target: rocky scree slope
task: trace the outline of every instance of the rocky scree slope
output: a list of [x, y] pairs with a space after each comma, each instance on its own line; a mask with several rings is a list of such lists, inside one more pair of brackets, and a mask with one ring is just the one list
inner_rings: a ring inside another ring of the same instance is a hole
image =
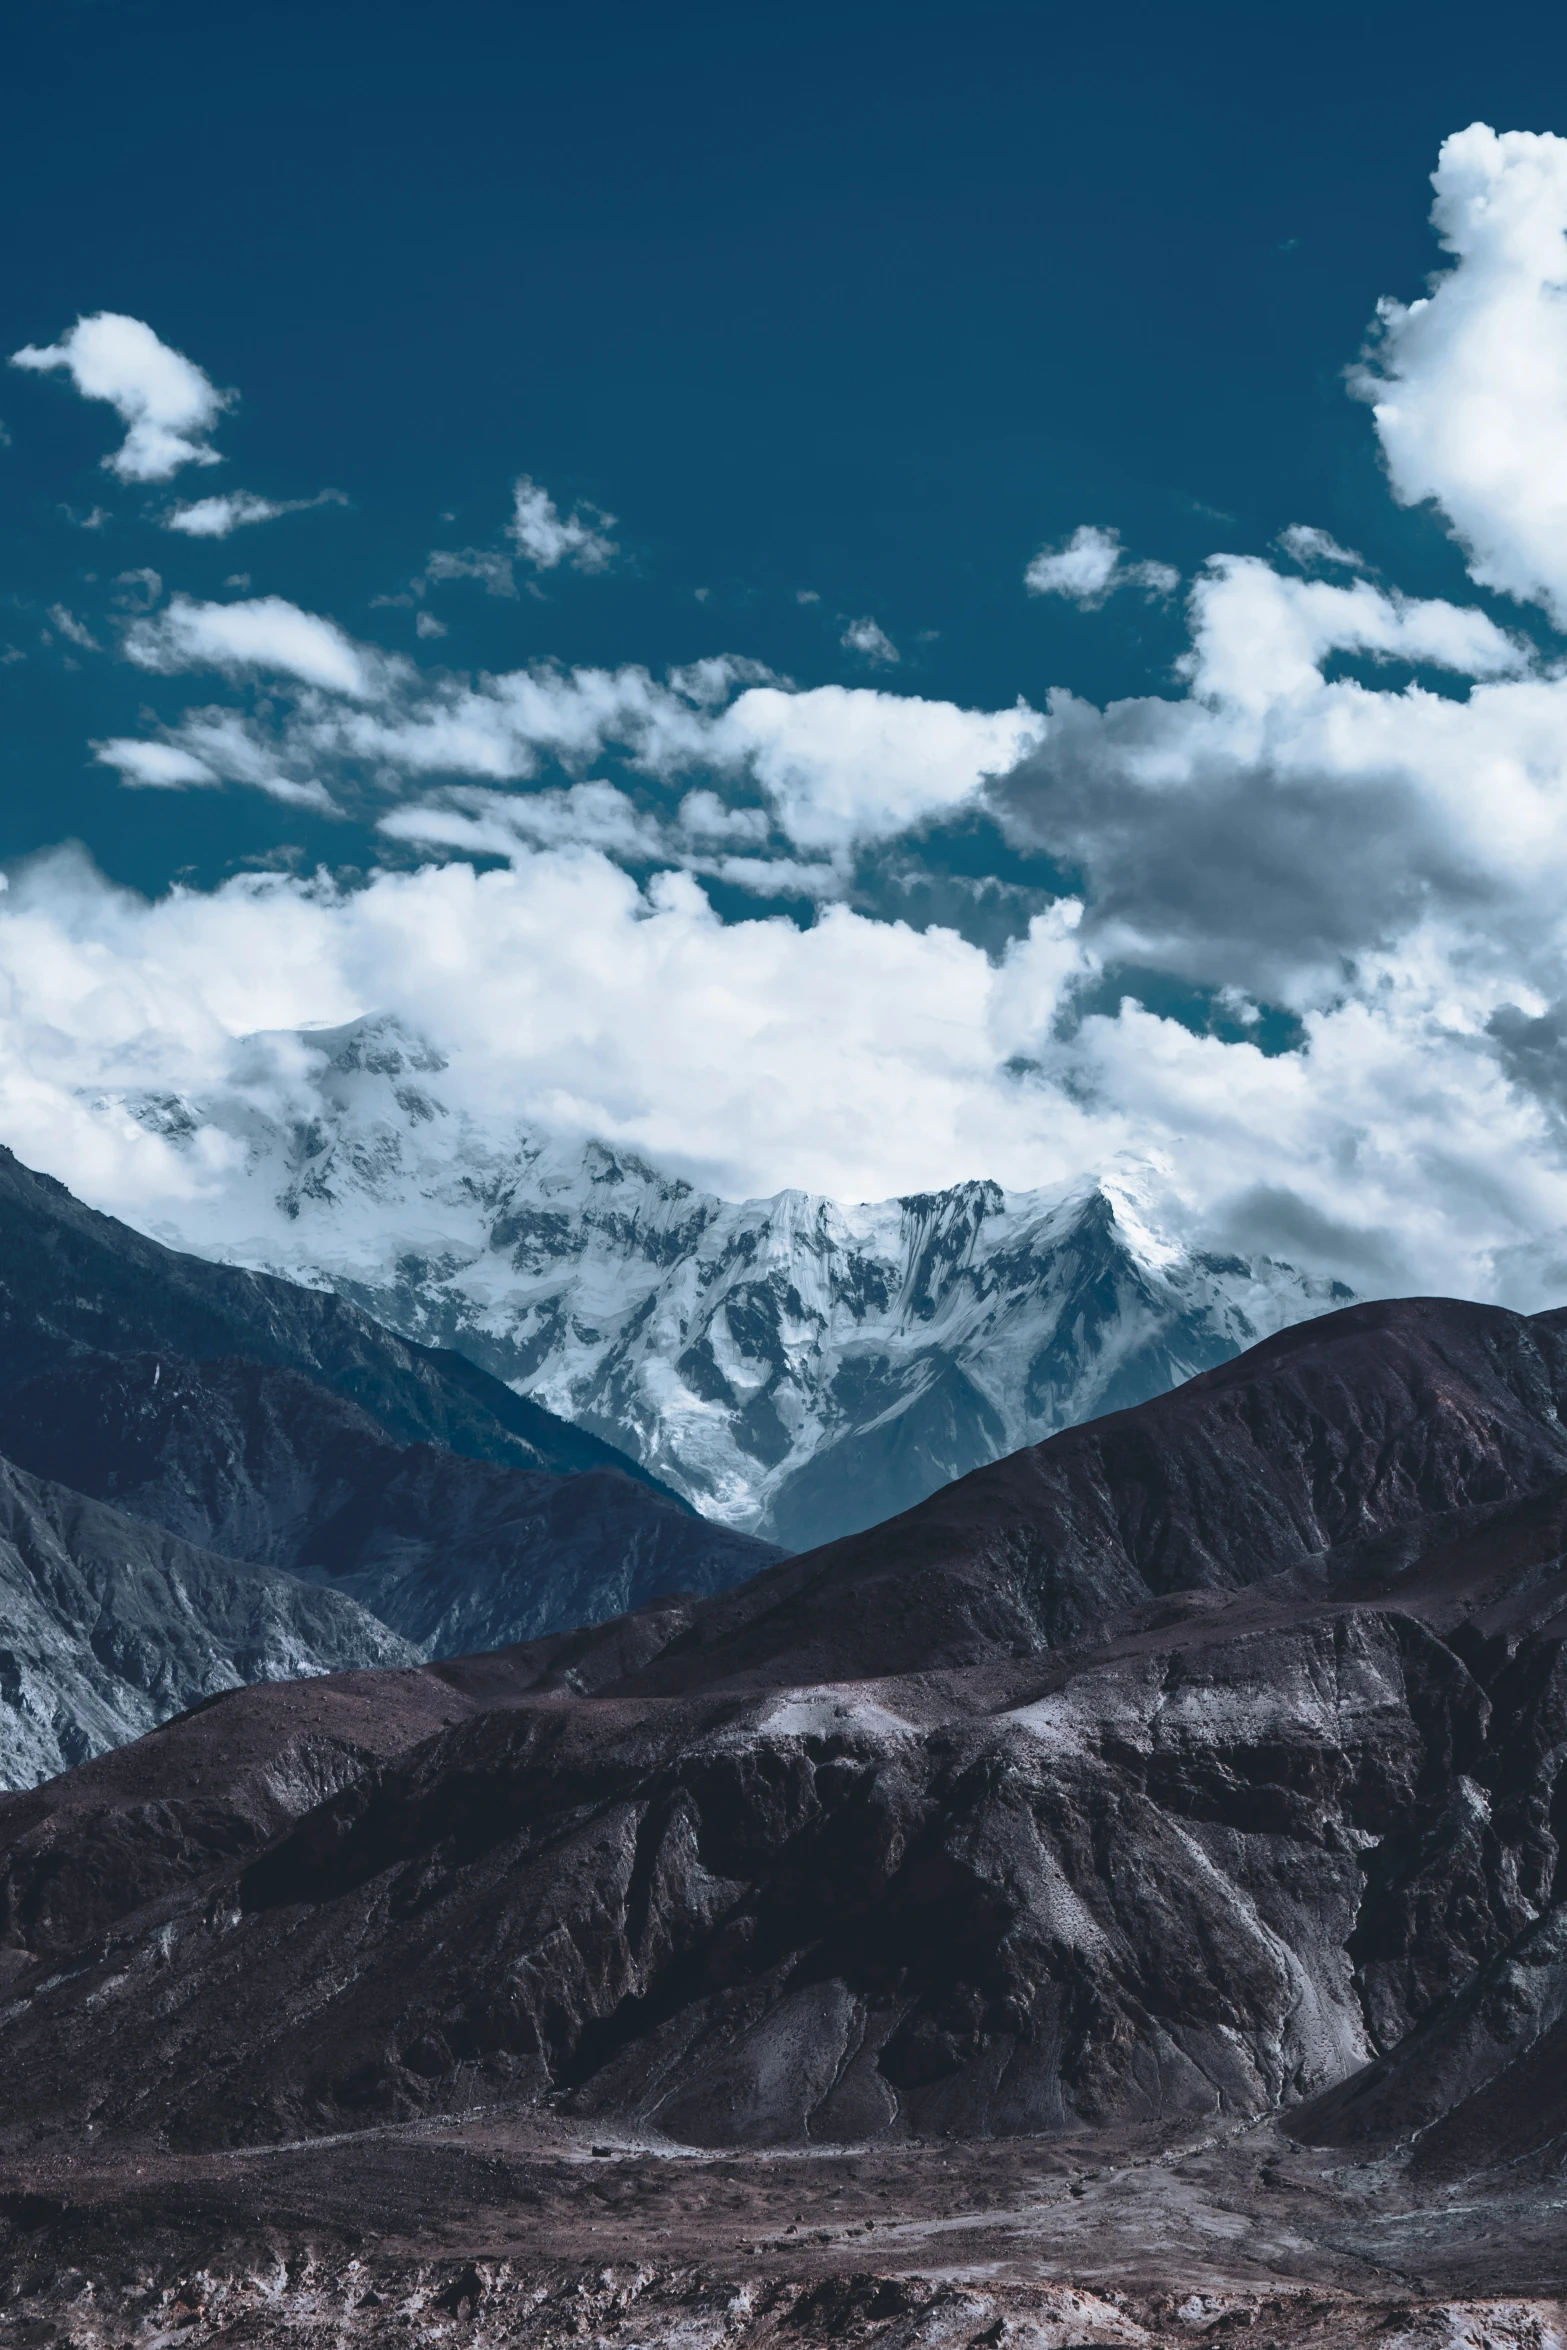
[[0, 1492], [7, 1497], [0, 1580], [8, 1599], [0, 1671], [0, 1781], [18, 1784], [65, 1768], [212, 1693], [252, 1679], [396, 1662], [615, 1614], [667, 1588], [721, 1590], [777, 1553], [705, 1521], [611, 1448], [518, 1397], [466, 1359], [412, 1345], [337, 1298], [173, 1253], [77, 1203], [61, 1187], [0, 1152]]
[[[240, 1693], [0, 1809], [0, 2133], [86, 2127], [115, 2143], [194, 2147], [273, 2141], [472, 2105], [548, 2106], [600, 2126], [710, 2146], [1203, 2127], [1285, 2109], [1293, 2136], [1379, 2158], [1410, 2134], [1434, 2181], [1488, 2166], [1548, 2200], [1567, 2161], [1558, 2041], [1567, 2003], [1567, 1781], [1567, 1320], [1429, 1300], [1351, 1309], [1275, 1338], [1179, 1391], [986, 1468], [887, 1527], [770, 1569], [736, 1595], [659, 1605], [605, 1626], [434, 1669]], [[313, 1715], [342, 1687], [373, 1730], [306, 1767]]]
[[133, 1097], [123, 1105], [179, 1148], [217, 1128], [231, 1145], [236, 1171], [182, 1221], [181, 1244], [330, 1287], [412, 1337], [459, 1350], [569, 1420], [623, 1447], [712, 1518], [798, 1549], [870, 1525], [979, 1465], [1073, 1423], [1160, 1392], [1272, 1330], [1349, 1298], [1343, 1285], [1308, 1278], [1286, 1264], [1187, 1254], [1155, 1236], [1126, 1185], [1008, 1194], [992, 1182], [855, 1207], [794, 1190], [737, 1205], [692, 1188], [621, 1148], [561, 1143], [464, 1113], [441, 1055], [387, 1018], [284, 1041], [305, 1069], [292, 1116], [261, 1115], [254, 1098]]

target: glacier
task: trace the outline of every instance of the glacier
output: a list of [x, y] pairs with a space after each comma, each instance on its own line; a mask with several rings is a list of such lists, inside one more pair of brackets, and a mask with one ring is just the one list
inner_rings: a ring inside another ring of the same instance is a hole
[[263, 1088], [233, 1084], [198, 1098], [156, 1091], [115, 1101], [200, 1166], [199, 1196], [150, 1235], [209, 1256], [337, 1291], [410, 1338], [455, 1347], [556, 1413], [626, 1449], [711, 1519], [799, 1550], [879, 1522], [975, 1467], [1087, 1418], [1142, 1402], [1286, 1325], [1349, 1301], [1350, 1288], [1275, 1259], [1212, 1255], [1174, 1244], [1149, 1221], [1133, 1178], [1110, 1176], [1021, 1193], [978, 1179], [940, 1191], [853, 1206], [793, 1189], [740, 1203], [717, 1198], [608, 1141], [565, 1137], [466, 1106], [440, 1052], [393, 1018], [373, 1017], [288, 1040], [305, 1081], [285, 1113]]

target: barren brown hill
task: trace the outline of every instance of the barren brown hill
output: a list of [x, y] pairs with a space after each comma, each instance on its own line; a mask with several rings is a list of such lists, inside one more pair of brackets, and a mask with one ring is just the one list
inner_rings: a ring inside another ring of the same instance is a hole
[[[1285, 2180], [1336, 2179], [1297, 2208], [1316, 2247], [1347, 2242], [1343, 2182], [1375, 2175], [1379, 2209], [1427, 2228], [1421, 2275], [1498, 2276], [1486, 2229], [1504, 2212], [1518, 2282], [1549, 2282], [1567, 2133], [1558, 2085], [1567, 1951], [1558, 1857], [1567, 1795], [1567, 1325], [1422, 1299], [1348, 1310], [1284, 1335], [1174, 1393], [976, 1473], [884, 1528], [771, 1569], [740, 1591], [456, 1664], [235, 1694], [0, 1810], [6, 1994], [0, 2025], [0, 2124], [20, 2163], [43, 2145], [93, 2147], [96, 2165], [200, 2165], [320, 2135], [367, 2149], [410, 2127], [594, 2136], [639, 2153], [863, 2149], [1033, 2147], [1029, 2160], [1124, 2177], [1170, 2148], [1250, 2133]], [[1225, 2190], [1239, 2212], [1260, 2189], [1257, 2166]]]

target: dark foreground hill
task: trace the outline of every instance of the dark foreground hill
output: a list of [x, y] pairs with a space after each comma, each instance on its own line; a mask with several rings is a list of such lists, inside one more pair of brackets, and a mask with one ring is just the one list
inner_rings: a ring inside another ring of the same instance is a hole
[[1567, 1319], [1423, 1301], [1352, 1309], [1278, 1338], [1169, 1396], [983, 1470], [885, 1528], [772, 1569], [739, 1592], [455, 1665], [240, 1692], [0, 1808], [0, 1897], [8, 2004], [0, 2015], [0, 2126], [181, 2150], [264, 2144], [482, 2105], [715, 2147], [1200, 2129], [1285, 2111], [1299, 2140], [1379, 2154], [1419, 2131], [1409, 2170], [1435, 2182], [1498, 2163], [1545, 2192], [1567, 2164], [1567, 1907], [1557, 1861], [1567, 1818]]
[[776, 1550], [707, 1523], [613, 1448], [561, 1422], [460, 1357], [401, 1340], [340, 1299], [177, 1254], [92, 1211], [0, 1150], [0, 1784], [24, 1785], [127, 1738], [224, 1687], [515, 1640], [554, 1627], [611, 1616], [667, 1588], [720, 1591], [775, 1558]]

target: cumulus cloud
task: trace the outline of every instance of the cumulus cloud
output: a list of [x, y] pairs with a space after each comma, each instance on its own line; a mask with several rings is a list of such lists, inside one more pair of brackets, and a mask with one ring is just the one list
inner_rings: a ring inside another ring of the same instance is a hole
[[1559, 627], [1567, 627], [1567, 183], [1567, 139], [1551, 134], [1497, 132], [1478, 122], [1444, 142], [1434, 177], [1433, 225], [1455, 263], [1423, 298], [1407, 304], [1389, 297], [1378, 306], [1378, 332], [1352, 382], [1371, 404], [1394, 495], [1406, 505], [1435, 501], [1448, 518], [1478, 583], [1545, 606]]
[[[951, 703], [869, 689], [828, 686], [794, 694], [773, 686], [756, 686], [741, 694], [693, 746], [697, 757], [755, 778], [783, 832], [798, 846], [826, 851], [893, 836], [975, 802], [987, 777], [1008, 771], [1041, 730], [1041, 718], [1024, 704], [1000, 713], [969, 711]], [[672, 767], [679, 752], [695, 764], [683, 743], [665, 755]]]
[[[722, 922], [695, 879], [666, 871], [640, 885], [603, 849], [529, 844], [513, 828], [506, 862], [482, 873], [463, 860], [374, 878], [358, 889], [270, 874], [145, 904], [62, 857], [20, 873], [0, 906], [0, 978], [10, 1010], [0, 1034], [0, 1125], [15, 1148], [95, 1200], [145, 1223], [234, 1235], [227, 1193], [243, 1154], [219, 1125], [178, 1151], [132, 1113], [149, 1090], [309, 1116], [309, 1050], [287, 1032], [392, 1010], [449, 1055], [454, 1099], [484, 1120], [503, 1102], [526, 1123], [617, 1140], [737, 1197], [793, 1182], [846, 1197], [876, 1197], [987, 1173], [1018, 1189], [1104, 1172], [1133, 1187], [1158, 1229], [1211, 1245], [1261, 1248], [1354, 1273], [1370, 1285], [1501, 1292], [1532, 1303], [1552, 1278], [1552, 1242], [1567, 1223], [1567, 1173], [1541, 1142], [1546, 1120], [1451, 998], [1450, 972], [1434, 939], [1309, 1021], [1308, 1049], [1277, 1057], [1190, 1031], [1131, 1002], [1073, 1023], [1060, 1015], [1101, 971], [1074, 899], [1060, 901], [996, 958], [958, 938], [829, 906], [808, 929], [778, 918]], [[595, 801], [608, 835], [636, 818], [606, 794]]]
[[1125, 555], [1117, 532], [1094, 525], [1082, 525], [1062, 547], [1042, 549], [1030, 562], [1023, 577], [1029, 593], [1061, 595], [1087, 610], [1099, 607], [1120, 587], [1139, 587], [1154, 595], [1169, 595], [1180, 585], [1180, 574], [1172, 566], [1156, 561], [1129, 562]]
[[274, 595], [226, 604], [197, 601], [177, 593], [163, 612], [136, 622], [126, 634], [123, 648], [128, 659], [147, 670], [172, 673], [206, 667], [235, 673], [258, 671], [290, 678], [355, 700], [367, 697], [386, 657], [366, 654], [334, 623]]
[[519, 477], [514, 488], [514, 514], [507, 531], [521, 556], [537, 569], [550, 571], [563, 563], [584, 572], [601, 572], [611, 564], [620, 550], [607, 534], [617, 519], [590, 506], [579, 506], [568, 516], [562, 516], [547, 491], [525, 474]]
[[348, 502], [341, 492], [325, 490], [308, 499], [271, 500], [242, 491], [208, 497], [170, 510], [163, 518], [164, 527], [190, 537], [222, 539], [238, 528], [330, 504], [343, 505]]
[[220, 460], [205, 438], [235, 395], [217, 390], [200, 367], [160, 340], [152, 328], [134, 317], [106, 311], [82, 318], [54, 345], [25, 347], [12, 354], [11, 365], [38, 373], [65, 368], [81, 396], [111, 403], [128, 428], [123, 444], [102, 462], [125, 482], [148, 483], [165, 481], [186, 464], [212, 465]]
[[[1105, 954], [1305, 1008], [1341, 989], [1354, 958], [1386, 949], [1429, 917], [1484, 924], [1508, 908], [1543, 951], [1557, 919], [1545, 875], [1567, 851], [1567, 682], [1529, 675], [1527, 653], [1477, 611], [1277, 574], [1254, 557], [1215, 561], [1194, 590], [1188, 697], [1128, 699], [1102, 711], [1063, 692], [1052, 697], [1039, 744], [993, 787], [989, 801], [1014, 837], [1083, 875], [1090, 932]], [[1484, 680], [1463, 697], [1411, 681], [1394, 690], [1323, 672], [1338, 651], [1400, 661]]]

